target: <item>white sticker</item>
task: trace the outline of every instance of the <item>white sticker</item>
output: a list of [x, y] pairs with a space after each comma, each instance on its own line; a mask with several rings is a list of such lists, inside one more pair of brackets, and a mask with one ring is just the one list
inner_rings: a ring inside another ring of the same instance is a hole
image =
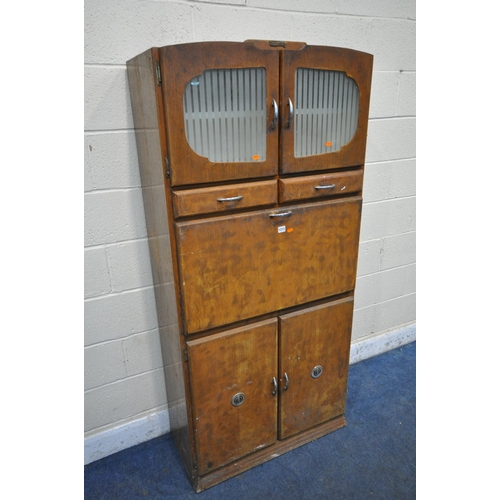
[[282, 233], [286, 232], [286, 226], [279, 226], [278, 229], [278, 233]]

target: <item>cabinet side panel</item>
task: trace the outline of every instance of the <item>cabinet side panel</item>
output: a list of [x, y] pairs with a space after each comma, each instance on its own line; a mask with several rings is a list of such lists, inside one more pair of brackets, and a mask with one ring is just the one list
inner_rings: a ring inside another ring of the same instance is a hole
[[158, 114], [162, 109], [157, 100], [154, 61], [154, 48], [141, 54], [127, 62], [127, 70], [130, 90], [141, 179], [142, 191], [155, 292], [155, 297], [163, 359], [170, 421], [170, 428], [182, 458], [190, 474], [192, 470], [191, 447], [188, 426], [188, 411], [186, 402], [180, 341], [176, 297], [174, 281], [175, 277], [172, 257], [169, 226], [169, 205], [165, 191], [162, 148]]

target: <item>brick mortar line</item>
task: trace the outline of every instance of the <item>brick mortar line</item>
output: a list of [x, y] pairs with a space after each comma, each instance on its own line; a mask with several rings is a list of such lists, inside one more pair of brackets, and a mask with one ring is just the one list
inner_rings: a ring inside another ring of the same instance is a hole
[[84, 350], [104, 345], [106, 345], [118, 342], [122, 342], [137, 336], [142, 335], [149, 334], [157, 332], [159, 333], [159, 328], [152, 328], [154, 329], [145, 330], [140, 332], [136, 332], [126, 336], [115, 339], [104, 340], [102, 341], [87, 345], [84, 345]]
[[[416, 296], [417, 291], [409, 293], [402, 295], [386, 300], [374, 303], [360, 308], [354, 309], [354, 312], [359, 311], [373, 307], [391, 302], [395, 300], [399, 300], [399, 299], [412, 296]], [[397, 325], [396, 327], [393, 328], [397, 328]]]
[[377, 274], [393, 271], [393, 270], [402, 268], [407, 267], [413, 266], [417, 265], [415, 260], [414, 262], [403, 264], [385, 269], [381, 269], [377, 271], [366, 274], [361, 275], [357, 275], [357, 279], [362, 278], [373, 276]]
[[280, 9], [275, 9], [267, 7], [244, 4], [245, 5], [230, 3], [203, 2], [195, 0], [184, 1], [167, 2], [170, 3], [175, 3], [187, 5], [194, 7], [197, 5], [209, 5], [222, 8], [232, 8], [260, 11], [299, 15], [305, 15], [318, 16], [316, 15], [343, 17], [351, 17], [363, 19], [382, 19], [413, 22], [416, 23], [416, 19], [405, 17], [396, 17], [378, 16], [358, 14], [354, 14], [342, 12], [307, 11]]
[[[164, 364], [160, 367], [156, 368], [132, 375], [129, 375], [114, 381], [106, 383], [93, 387], [89, 389], [84, 389], [84, 395], [98, 389], [109, 386], [115, 385], [127, 380], [138, 378], [147, 374], [161, 371], [162, 373], [164, 369]], [[162, 374], [160, 375], [164, 376], [163, 372]], [[172, 366], [171, 364], [167, 366]]]
[[416, 160], [416, 156], [412, 156], [410, 157], [406, 157], [398, 159], [376, 160], [378, 161], [365, 162], [365, 167], [368, 165], [375, 165], [385, 163], [394, 163], [402, 161], [415, 160]]
[[382, 239], [393, 237], [393, 236], [397, 236], [403, 234], [415, 233], [416, 235], [416, 230], [412, 230], [404, 233], [400, 233], [396, 235], [392, 235], [382, 236], [378, 238], [374, 238], [361, 241], [360, 240], [360, 244], [373, 242], [378, 241]]
[[416, 193], [415, 195], [401, 196], [402, 197], [389, 198], [381, 200], [371, 201], [369, 202], [363, 201], [363, 206], [366, 206], [378, 203], [382, 203], [395, 201], [400, 200], [406, 200], [410, 198], [416, 198]]

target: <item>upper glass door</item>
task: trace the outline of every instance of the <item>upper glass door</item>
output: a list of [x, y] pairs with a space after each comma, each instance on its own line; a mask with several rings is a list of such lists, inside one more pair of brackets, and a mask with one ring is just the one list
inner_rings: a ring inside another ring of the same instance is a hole
[[184, 90], [184, 110], [185, 130], [188, 144], [198, 155], [208, 158], [211, 163], [266, 161], [266, 131], [267, 111], [265, 89], [266, 91], [266, 68], [238, 68], [228, 69], [205, 70], [203, 74], [192, 79]]
[[281, 106], [284, 114], [281, 121], [282, 145], [282, 159], [281, 172], [292, 172], [311, 171], [359, 165], [364, 163], [372, 66], [372, 55], [347, 49], [307, 46], [298, 51], [284, 51], [282, 71], [283, 93]]
[[278, 174], [278, 107], [279, 93], [278, 82], [279, 56], [277, 52], [259, 50], [251, 44], [227, 42], [207, 42], [172, 46], [159, 49], [164, 83], [163, 88], [170, 148], [169, 154], [172, 186], [180, 185], [272, 176]]
[[298, 158], [339, 151], [344, 146], [351, 141], [357, 129], [359, 106], [359, 90], [355, 81], [343, 72], [305, 68], [297, 68], [295, 80], [295, 120], [293, 128], [294, 132], [294, 156]]

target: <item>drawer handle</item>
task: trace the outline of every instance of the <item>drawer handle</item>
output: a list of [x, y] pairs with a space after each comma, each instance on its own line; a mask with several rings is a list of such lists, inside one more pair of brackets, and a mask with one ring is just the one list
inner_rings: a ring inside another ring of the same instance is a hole
[[285, 381], [285, 385], [283, 389], [283, 391], [286, 391], [289, 387], [289, 378], [286, 372], [284, 374]]
[[288, 211], [288, 212], [277, 213], [273, 213], [269, 214], [269, 217], [273, 218], [276, 217], [286, 217], [292, 215], [292, 211]]
[[217, 201], [222, 203], [225, 202], [236, 202], [241, 200], [242, 198], [243, 200], [243, 196], [240, 195], [240, 196], [229, 197], [225, 198], [218, 198]]
[[332, 189], [335, 188], [336, 185], [334, 184], [329, 184], [327, 185], [319, 185], [315, 186], [315, 189], [318, 190]]

